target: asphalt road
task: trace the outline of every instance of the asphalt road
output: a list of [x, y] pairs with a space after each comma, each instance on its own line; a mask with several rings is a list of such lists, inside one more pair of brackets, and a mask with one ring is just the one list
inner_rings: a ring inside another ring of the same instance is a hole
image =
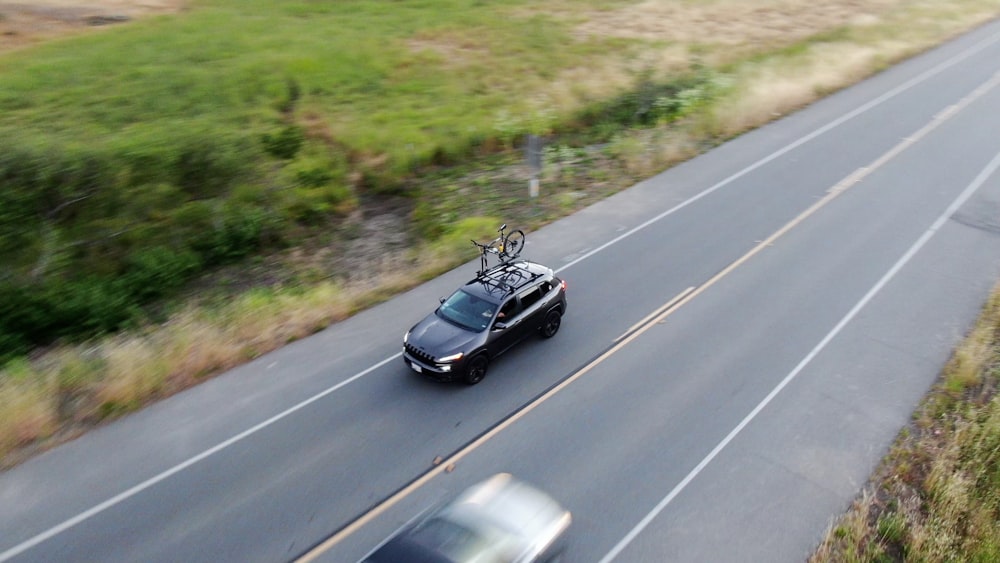
[[476, 270], [473, 262], [325, 331], [69, 443], [0, 475], [0, 561], [287, 561], [341, 532], [314, 554], [321, 561], [354, 561], [426, 506], [497, 471], [509, 471], [552, 493], [574, 513], [566, 561], [801, 561], [812, 551], [831, 521], [846, 508], [972, 322], [1000, 272], [1000, 26], [995, 22], [529, 235], [524, 256], [553, 266], [569, 282], [569, 309], [559, 334], [550, 341], [532, 340], [495, 363], [485, 381], [474, 387], [433, 384], [408, 371], [398, 356], [403, 332]]

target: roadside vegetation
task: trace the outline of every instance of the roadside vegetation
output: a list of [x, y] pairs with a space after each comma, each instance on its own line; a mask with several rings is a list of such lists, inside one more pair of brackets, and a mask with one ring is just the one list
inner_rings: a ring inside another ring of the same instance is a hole
[[[27, 455], [317, 330], [474, 257], [467, 239], [487, 237], [501, 220], [529, 231], [998, 15], [1000, 0], [834, 1], [818, 6], [806, 0], [659, 2], [628, 0], [483, 1], [449, 0], [389, 4], [375, 0], [321, 3], [254, 0], [187, 1], [182, 11], [0, 53], [0, 319], [0, 457], [9, 466]], [[521, 142], [528, 133], [545, 140], [541, 197], [529, 199]], [[371, 216], [390, 218], [372, 227]]]
[[996, 395], [1000, 378], [1000, 286], [985, 306], [976, 327], [955, 351], [940, 380], [916, 412], [910, 425], [903, 429], [885, 459], [850, 510], [831, 529], [810, 563], [843, 562], [944, 561], [991, 562], [1000, 561], [1000, 396]]

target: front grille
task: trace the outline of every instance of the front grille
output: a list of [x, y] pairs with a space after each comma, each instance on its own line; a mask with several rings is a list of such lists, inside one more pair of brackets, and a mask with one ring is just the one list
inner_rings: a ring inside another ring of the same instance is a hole
[[408, 343], [405, 346], [405, 348], [407, 353], [414, 358], [429, 365], [434, 365], [434, 358], [430, 355], [418, 349], [414, 346]]

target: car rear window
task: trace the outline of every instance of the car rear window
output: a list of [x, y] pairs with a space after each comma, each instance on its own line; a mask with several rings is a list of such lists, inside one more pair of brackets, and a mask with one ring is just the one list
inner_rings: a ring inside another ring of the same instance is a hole
[[522, 309], [527, 309], [539, 301], [542, 296], [542, 290], [540, 286], [536, 286], [536, 287], [521, 294], [520, 297]]
[[432, 518], [418, 527], [411, 534], [410, 539], [435, 552], [455, 561], [498, 561], [491, 556], [489, 542], [475, 531], [454, 521], [443, 518]]

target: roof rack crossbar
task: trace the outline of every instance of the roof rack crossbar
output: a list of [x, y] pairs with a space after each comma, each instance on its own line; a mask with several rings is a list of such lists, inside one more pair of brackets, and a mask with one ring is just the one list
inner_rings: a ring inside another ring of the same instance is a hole
[[482, 282], [487, 291], [494, 292], [500, 292], [507, 294], [514, 292], [516, 288], [521, 286], [523, 281], [529, 281], [534, 279], [542, 274], [521, 268], [512, 267], [511, 262], [505, 262], [479, 273], [476, 280]]

